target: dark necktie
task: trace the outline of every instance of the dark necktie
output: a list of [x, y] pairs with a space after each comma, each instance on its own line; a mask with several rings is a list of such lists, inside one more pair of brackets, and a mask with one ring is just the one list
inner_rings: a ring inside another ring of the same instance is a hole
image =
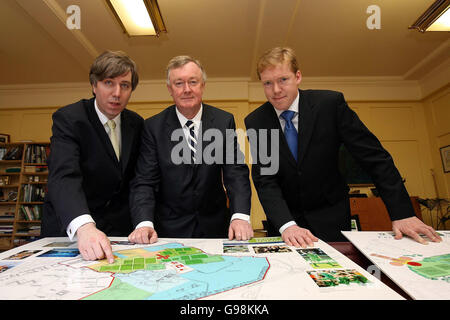
[[295, 127], [292, 122], [292, 118], [294, 117], [295, 113], [296, 112], [289, 110], [285, 110], [281, 115], [285, 121], [285, 128], [284, 132], [289, 148], [295, 159], [297, 162], [298, 152], [298, 138], [297, 131]]
[[189, 130], [189, 135], [188, 144], [191, 151], [191, 157], [192, 163], [195, 163], [196, 145], [197, 142], [196, 139], [194, 131], [194, 125], [193, 121], [189, 120], [188, 120], [185, 125]]

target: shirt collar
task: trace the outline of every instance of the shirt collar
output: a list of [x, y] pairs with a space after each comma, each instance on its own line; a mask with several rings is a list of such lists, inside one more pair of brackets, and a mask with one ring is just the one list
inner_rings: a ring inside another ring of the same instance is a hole
[[[109, 119], [100, 111], [97, 104], [96, 99], [94, 101], [95, 109], [100, 121], [101, 122], [104, 127], [105, 125]], [[113, 119], [115, 122], [117, 124], [115, 125], [120, 127], [120, 122], [121, 116], [120, 118], [121, 113], [120, 113]]]
[[202, 114], [203, 106], [201, 103], [201, 106], [194, 118], [190, 119], [188, 119], [177, 110], [179, 109], [175, 107], [176, 113], [180, 122], [180, 123], [182, 126], [183, 127], [188, 120], [190, 120], [194, 122], [195, 127], [197, 127], [197, 129], [200, 125]]
[[[297, 89], [297, 95], [293, 102], [288, 109], [289, 110], [293, 111], [297, 114], [298, 114], [299, 104], [299, 92]], [[278, 118], [281, 116], [281, 112], [282, 113], [286, 110], [279, 110], [275, 108], [274, 109], [277, 114]]]

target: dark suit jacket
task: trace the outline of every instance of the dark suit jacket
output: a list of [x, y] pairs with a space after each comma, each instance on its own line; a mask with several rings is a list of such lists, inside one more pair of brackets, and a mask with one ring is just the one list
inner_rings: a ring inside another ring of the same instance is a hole
[[[171, 136], [175, 129], [181, 130], [184, 124], [180, 124], [174, 104], [160, 113], [146, 120], [142, 136], [141, 150], [136, 167], [136, 175], [131, 184], [130, 203], [134, 226], [143, 221], [153, 221], [156, 231], [160, 237], [203, 237], [208, 238], [227, 237], [231, 214], [237, 213], [250, 214], [251, 193], [248, 168], [246, 164], [225, 164], [219, 163], [207, 164], [173, 163], [171, 156], [172, 150], [181, 144], [188, 144], [183, 134], [181, 140], [171, 141]], [[229, 113], [203, 103], [202, 123], [200, 131], [203, 135], [206, 130], [213, 128], [218, 130], [225, 140], [226, 129], [235, 130], [235, 124], [233, 116]], [[239, 152], [237, 141], [233, 139], [235, 143], [233, 152]], [[203, 141], [203, 149], [208, 146], [211, 142]], [[227, 208], [227, 194], [230, 201], [230, 209]], [[226, 148], [225, 143], [221, 146], [225, 156]], [[201, 144], [201, 138], [199, 134], [197, 147]], [[202, 150], [197, 150], [198, 155]]]
[[[387, 208], [392, 220], [402, 219], [414, 215], [413, 207], [400, 175], [390, 155], [381, 145], [379, 141], [366, 127], [348, 106], [342, 94], [338, 92], [321, 90], [299, 90], [298, 162], [296, 163], [289, 149], [277, 116], [273, 106], [268, 101], [248, 115], [245, 120], [246, 129], [279, 129], [279, 171], [273, 175], [260, 175], [261, 164], [259, 159], [252, 167], [252, 176], [259, 198], [269, 222], [277, 231], [284, 224], [293, 219], [301, 226], [310, 229], [313, 234], [326, 241], [343, 240], [340, 230], [350, 230], [350, 214], [348, 200], [348, 187], [338, 168], [339, 147], [343, 144], [364, 170], [370, 174]], [[254, 163], [257, 157], [252, 154]]]
[[98, 228], [110, 236], [127, 236], [132, 230], [128, 201], [129, 193], [129, 182], [134, 175], [134, 168], [139, 148], [140, 136], [144, 119], [134, 112], [126, 109], [121, 112], [121, 125], [122, 147], [120, 162], [118, 161], [109, 138], [96, 113], [94, 103], [94, 98], [87, 100], [83, 100], [59, 109], [53, 115], [53, 121], [50, 154], [48, 162], [49, 171], [48, 186], [48, 191], [45, 202], [42, 223], [42, 236], [67, 236], [66, 228], [73, 219], [83, 214], [90, 213], [94, 219]]

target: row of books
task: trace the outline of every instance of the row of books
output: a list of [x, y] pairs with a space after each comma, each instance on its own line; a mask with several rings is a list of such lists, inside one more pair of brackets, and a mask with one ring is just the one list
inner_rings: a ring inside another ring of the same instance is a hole
[[31, 206], [25, 205], [21, 205], [20, 207], [20, 211], [22, 212], [24, 219], [25, 220], [30, 221], [41, 220], [43, 207], [42, 205], [35, 205]]
[[39, 236], [41, 232], [41, 226], [36, 225], [33, 225], [29, 226], [24, 226], [16, 230], [16, 234], [21, 235], [28, 235]]
[[49, 146], [39, 145], [28, 145], [25, 152], [24, 162], [27, 163], [46, 163], [47, 161], [48, 156], [50, 152], [50, 148]]
[[10, 147], [0, 147], [0, 160], [21, 160], [22, 156], [22, 147], [20, 146], [12, 146]]
[[0, 234], [12, 234], [13, 230], [13, 225], [11, 224], [0, 224]]
[[46, 193], [46, 189], [47, 189], [46, 185], [29, 184], [25, 184], [22, 188], [22, 201], [25, 202], [40, 202], [44, 201], [44, 198]]

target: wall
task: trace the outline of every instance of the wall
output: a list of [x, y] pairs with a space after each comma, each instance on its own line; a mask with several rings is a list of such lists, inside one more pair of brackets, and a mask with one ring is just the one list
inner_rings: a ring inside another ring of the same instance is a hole
[[[438, 148], [450, 144], [450, 90], [448, 86], [429, 95], [422, 100], [423, 93], [417, 82], [389, 78], [379, 79], [310, 79], [304, 78], [300, 88], [330, 89], [344, 92], [349, 105], [378, 137], [383, 145], [392, 155], [401, 174], [406, 180], [406, 186], [409, 194], [423, 198], [435, 198], [437, 189], [440, 197], [449, 197], [450, 183], [450, 174], [443, 174]], [[51, 134], [51, 114], [59, 107], [92, 95], [88, 84], [58, 84], [15, 86], [0, 86], [0, 133], [9, 133], [12, 141], [28, 140], [49, 141]], [[207, 84], [204, 99], [205, 103], [214, 105], [234, 114], [238, 128], [244, 129], [243, 119], [246, 115], [264, 102], [265, 98], [260, 84], [241, 79], [210, 79]], [[172, 103], [166, 88], [164, 81], [142, 81], [133, 94], [128, 107], [146, 118], [159, 112]], [[261, 228], [265, 216], [257, 197], [256, 192], [252, 185], [252, 223], [254, 228]], [[240, 148], [249, 156], [248, 142], [244, 139], [245, 145]], [[435, 172], [437, 188], [435, 188], [431, 168]]]

